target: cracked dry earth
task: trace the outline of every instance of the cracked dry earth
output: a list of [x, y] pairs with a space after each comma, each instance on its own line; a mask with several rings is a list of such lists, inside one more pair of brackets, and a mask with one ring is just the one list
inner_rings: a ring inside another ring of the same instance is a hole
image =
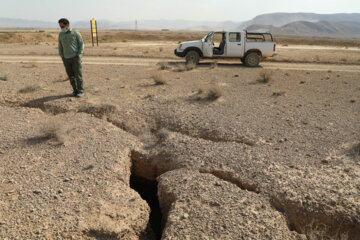
[[[360, 239], [360, 92], [358, 73], [330, 71], [277, 70], [272, 72], [272, 81], [265, 84], [256, 82], [261, 70], [229, 65], [211, 69], [205, 64], [191, 71], [158, 70], [159, 66], [111, 66], [84, 65], [86, 95], [82, 100], [68, 96], [71, 91], [61, 64], [0, 63], [0, 73], [7, 75], [6, 81], [0, 81], [0, 239], [273, 239]], [[219, 88], [222, 96], [214, 101], [199, 100], [198, 90], [214, 87]], [[168, 84], [155, 86], [152, 77], [156, 71]], [[37, 85], [32, 92], [19, 94], [19, 90], [30, 85]]]

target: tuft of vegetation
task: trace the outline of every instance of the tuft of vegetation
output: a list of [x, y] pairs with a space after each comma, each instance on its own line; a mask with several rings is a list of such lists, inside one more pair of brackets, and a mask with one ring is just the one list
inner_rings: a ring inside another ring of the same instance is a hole
[[103, 105], [95, 106], [85, 106], [81, 108], [80, 108], [79, 112], [82, 112], [90, 114], [98, 118], [102, 118], [105, 116], [107, 116], [114, 113], [116, 111], [117, 107], [111, 104], [101, 104]]
[[34, 63], [29, 63], [22, 66], [24, 68], [35, 68], [38, 66]]
[[170, 67], [168, 63], [166, 62], [160, 62], [158, 65], [160, 66], [159, 70], [166, 70], [170, 69]]
[[259, 76], [257, 80], [258, 83], [264, 83], [262, 84], [272, 83], [274, 81], [273, 77], [273, 73], [265, 70], [262, 70], [259, 74]]
[[287, 72], [286, 71], [285, 76], [290, 76], [291, 74]]
[[304, 227], [303, 231], [307, 237], [307, 239], [314, 240], [320, 239], [323, 240], [327, 239], [328, 240], [345, 240], [349, 239], [349, 233], [347, 232], [341, 232], [339, 228], [334, 231], [331, 231], [330, 227], [324, 224], [321, 224], [313, 222]]
[[210, 66], [210, 69], [216, 69], [218, 67], [218, 63], [216, 62], [212, 62]]
[[163, 50], [163, 47], [160, 47], [159, 50], [159, 52], [163, 52], [164, 48]]
[[5, 76], [0, 76], [0, 81], [8, 81], [8, 74], [3, 75]]
[[274, 91], [272, 95], [272, 96], [276, 97], [283, 96], [287, 93], [285, 92], [287, 91], [281, 90], [277, 91]]
[[153, 74], [151, 78], [154, 80], [155, 85], [163, 85], [167, 84], [167, 80], [164, 77], [160, 72], [157, 72]]
[[23, 88], [21, 88], [18, 92], [23, 94], [36, 92], [37, 91], [41, 89], [42, 88], [38, 85], [30, 85], [28, 86], [27, 86]]
[[63, 123], [56, 119], [52, 119], [42, 124], [40, 129], [42, 136], [43, 139], [51, 140], [52, 139], [63, 145], [66, 142], [68, 134], [65, 127], [64, 127]]
[[198, 95], [197, 100], [206, 101], [214, 101], [218, 99], [223, 95], [223, 91], [221, 89], [218, 85], [214, 85], [204, 88], [200, 88], [198, 91]]

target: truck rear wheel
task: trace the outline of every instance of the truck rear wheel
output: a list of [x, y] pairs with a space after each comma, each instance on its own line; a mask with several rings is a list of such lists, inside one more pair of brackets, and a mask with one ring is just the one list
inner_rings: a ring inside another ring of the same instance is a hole
[[186, 58], [186, 64], [192, 64], [196, 65], [198, 64], [200, 60], [200, 56], [198, 52], [196, 51], [189, 51], [186, 55], [185, 60]]
[[257, 67], [259, 65], [260, 61], [260, 56], [259, 54], [255, 52], [250, 52], [252, 53], [247, 54], [245, 58], [245, 64], [249, 67]]

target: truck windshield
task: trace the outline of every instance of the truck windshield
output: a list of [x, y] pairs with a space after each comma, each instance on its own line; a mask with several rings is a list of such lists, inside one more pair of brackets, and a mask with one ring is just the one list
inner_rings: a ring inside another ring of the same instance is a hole
[[214, 33], [215, 32], [211, 32], [207, 34], [202, 40], [203, 42], [207, 42], [211, 37]]

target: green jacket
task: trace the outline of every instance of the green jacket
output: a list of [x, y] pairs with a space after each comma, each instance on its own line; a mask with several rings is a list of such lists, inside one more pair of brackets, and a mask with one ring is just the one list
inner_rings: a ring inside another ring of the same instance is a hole
[[59, 46], [58, 44], [59, 50], [59, 55], [63, 58], [67, 59], [79, 56], [81, 58], [84, 50], [84, 43], [81, 35], [78, 31], [70, 29], [68, 32], [64, 33], [65, 32], [60, 32], [59, 37]]

